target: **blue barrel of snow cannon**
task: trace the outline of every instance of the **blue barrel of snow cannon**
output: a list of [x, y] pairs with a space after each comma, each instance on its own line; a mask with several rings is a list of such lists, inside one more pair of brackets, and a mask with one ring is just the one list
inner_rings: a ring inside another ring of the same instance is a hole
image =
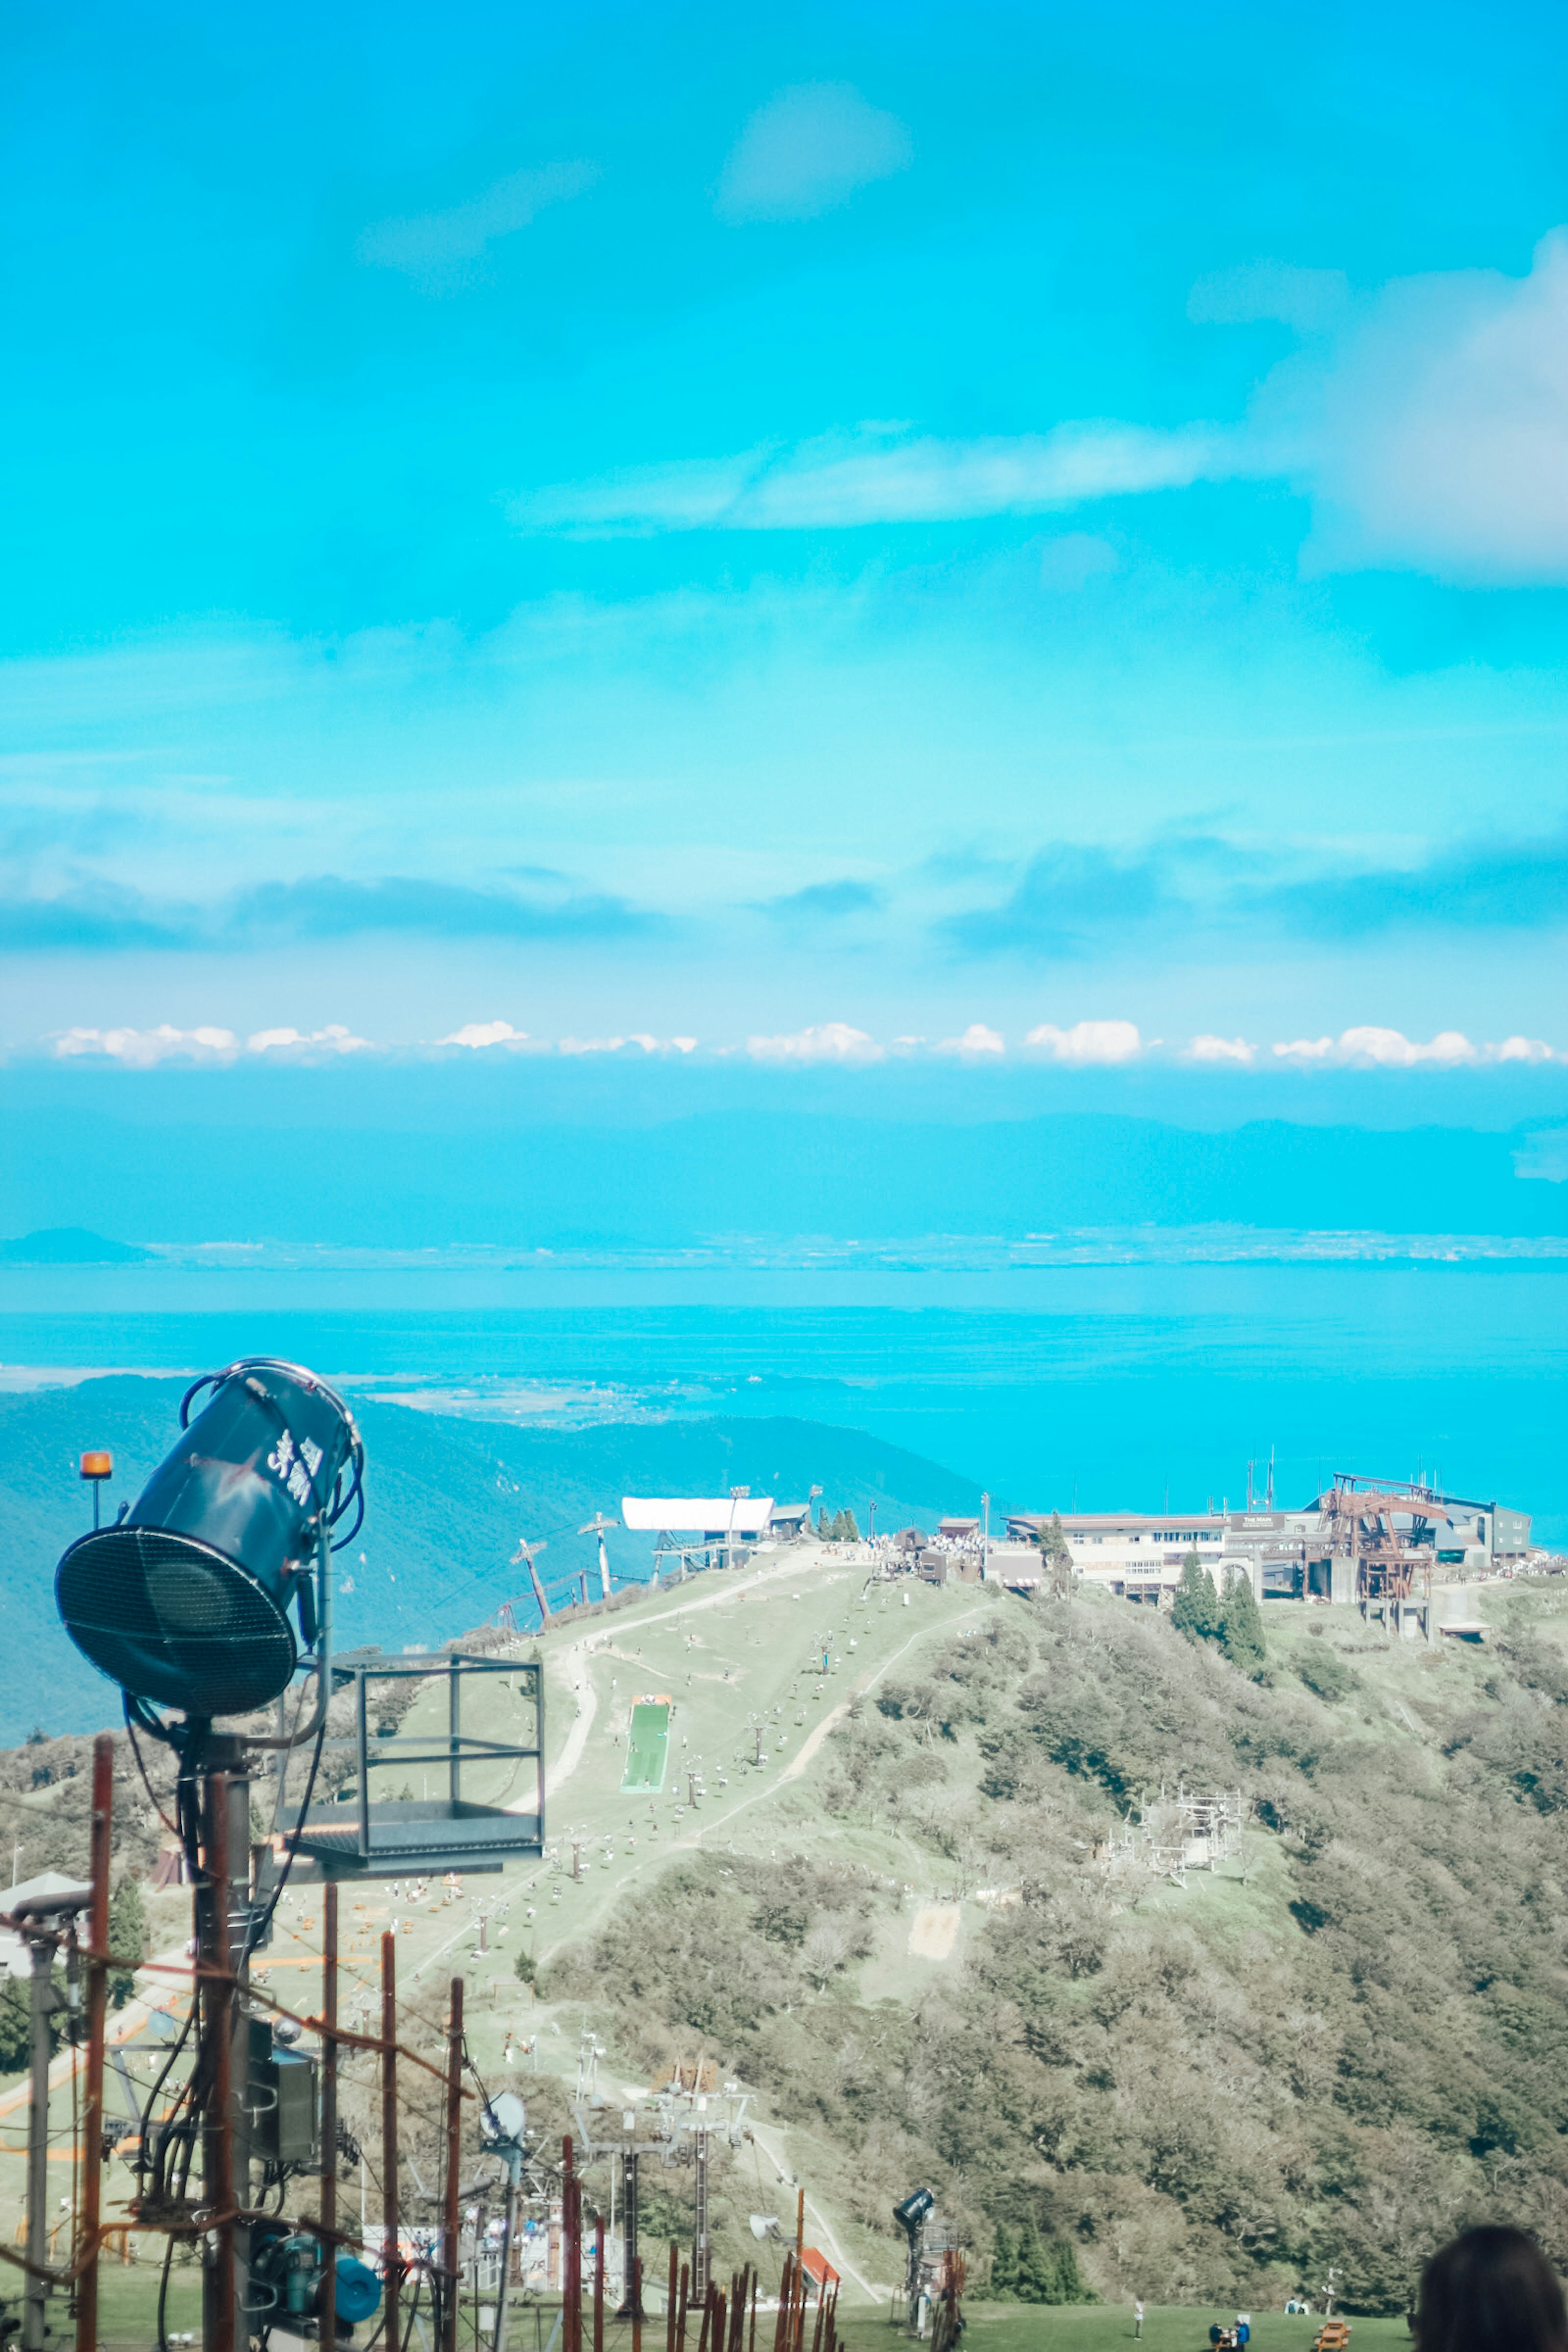
[[[289, 1608], [298, 1601], [306, 1641], [315, 1640], [313, 1578], [321, 1539], [360, 1496], [363, 1450], [346, 1404], [330, 1386], [301, 1367], [258, 1357], [241, 1360], [195, 1383], [182, 1402], [182, 1436], [124, 1518], [72, 1544], [56, 1570], [56, 1601], [67, 1632], [90, 1662], [129, 1693], [204, 1718], [246, 1712], [265, 1704], [287, 1687], [299, 1658]], [[192, 1403], [209, 1387], [212, 1396], [193, 1421]]]
[[382, 2297], [382, 2286], [376, 2273], [363, 2262], [343, 2249], [339, 2249], [336, 2259], [336, 2312], [339, 2324], [353, 2326], [371, 2317], [379, 2307]]

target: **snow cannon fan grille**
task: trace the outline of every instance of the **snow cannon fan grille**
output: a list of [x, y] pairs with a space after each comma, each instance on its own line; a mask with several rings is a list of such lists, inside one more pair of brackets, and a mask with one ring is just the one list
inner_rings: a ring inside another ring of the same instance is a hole
[[[56, 1604], [70, 1638], [93, 1664], [129, 1693], [205, 1719], [247, 1712], [266, 1704], [288, 1687], [300, 1656], [289, 1608], [296, 1602], [307, 1644], [315, 1640], [314, 1572], [323, 1539], [362, 1494], [363, 1449], [348, 1408], [332, 1389], [303, 1368], [268, 1359], [247, 1359], [196, 1382], [181, 1402], [182, 1439], [153, 1475], [132, 1510], [115, 1525], [85, 1536], [67, 1549], [56, 1571]], [[208, 1387], [212, 1396], [194, 1421], [191, 1404]]]

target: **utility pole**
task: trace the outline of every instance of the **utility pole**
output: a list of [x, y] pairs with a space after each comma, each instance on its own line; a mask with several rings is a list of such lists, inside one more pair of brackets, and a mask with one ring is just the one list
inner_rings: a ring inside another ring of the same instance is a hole
[[48, 2257], [48, 2123], [51, 2047], [50, 2020], [58, 2004], [52, 1982], [53, 1962], [66, 1920], [90, 1906], [93, 1890], [80, 1886], [26, 1901], [16, 1910], [30, 1952], [30, 2092], [26, 2180], [26, 2258], [30, 2266], [25, 2287], [22, 2341], [26, 2352], [43, 2352], [47, 2334], [47, 2307], [52, 2283], [45, 2273]]
[[513, 1566], [525, 1562], [539, 1611], [542, 1626], [549, 1622], [551, 1613], [543, 1586], [535, 1564], [538, 1558], [547, 1547], [547, 1542], [531, 1543], [525, 1538], [520, 1538], [518, 1548], [508, 1564]]
[[705, 2303], [709, 2281], [710, 2238], [709, 2231], [709, 2137], [706, 2127], [701, 2127], [694, 2134], [696, 2221], [690, 2293], [691, 2304]]
[[638, 2223], [639, 2214], [638, 2151], [633, 2147], [625, 2147], [622, 2158], [623, 2218], [623, 2296], [617, 2318], [642, 2319]]
[[[202, 1872], [195, 1900], [201, 2030], [200, 2060], [211, 2089], [204, 2116], [202, 2143], [204, 2196], [208, 2210], [223, 2217], [249, 2207], [249, 2134], [246, 2101], [249, 2073], [248, 2026], [241, 1999], [248, 1939], [249, 1788], [243, 1742], [230, 1736], [206, 1737], [201, 1759], [204, 1780]], [[216, 2223], [216, 2257], [204, 2273], [204, 2337], [206, 2352], [236, 2352], [237, 2315], [248, 2306], [249, 2231], [232, 2217]], [[231, 1876], [237, 1864], [242, 1893], [237, 1919]]]
[[983, 1515], [981, 1576], [982, 1582], [986, 1582], [988, 1576], [989, 1528], [989, 1511], [991, 1498], [989, 1493], [982, 1493]]

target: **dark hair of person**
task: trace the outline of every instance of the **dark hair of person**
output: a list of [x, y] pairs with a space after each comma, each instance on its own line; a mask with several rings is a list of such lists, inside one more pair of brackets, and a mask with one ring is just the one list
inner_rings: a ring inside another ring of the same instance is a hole
[[1568, 2352], [1568, 2315], [1560, 2282], [1534, 2239], [1519, 2228], [1482, 2226], [1468, 2230], [1433, 2255], [1425, 2266], [1412, 2326], [1419, 2352]]

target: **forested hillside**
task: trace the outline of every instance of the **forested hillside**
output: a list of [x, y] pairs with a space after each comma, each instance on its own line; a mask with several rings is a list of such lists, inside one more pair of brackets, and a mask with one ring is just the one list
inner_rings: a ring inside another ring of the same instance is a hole
[[[1101, 2294], [1271, 2302], [1300, 2283], [1321, 2292], [1331, 2264], [1352, 2308], [1401, 2308], [1420, 2258], [1465, 2218], [1492, 2211], [1525, 2220], [1568, 2265], [1568, 1671], [1562, 1599], [1524, 1593], [1502, 1606], [1495, 1643], [1480, 1650], [1388, 1647], [1349, 1612], [1270, 1615], [1268, 1667], [1257, 1682], [1155, 1616], [1097, 1597], [994, 1610], [973, 1637], [924, 1645], [922, 1664], [858, 1701], [826, 1747], [826, 1781], [797, 1796], [773, 1853], [689, 1854], [546, 1970], [545, 1991], [589, 2003], [628, 2060], [653, 2064], [702, 2045], [815, 2136], [837, 2210], [887, 2239], [884, 2276], [896, 2273], [891, 2204], [926, 2181], [985, 2254], [1031, 2228]], [[1181, 1779], [1192, 1789], [1240, 1784], [1255, 1809], [1241, 1859], [1187, 1884], [1108, 1878], [1094, 1848], [1112, 1823]], [[909, 1885], [993, 1895], [952, 1966], [910, 1974]]]

